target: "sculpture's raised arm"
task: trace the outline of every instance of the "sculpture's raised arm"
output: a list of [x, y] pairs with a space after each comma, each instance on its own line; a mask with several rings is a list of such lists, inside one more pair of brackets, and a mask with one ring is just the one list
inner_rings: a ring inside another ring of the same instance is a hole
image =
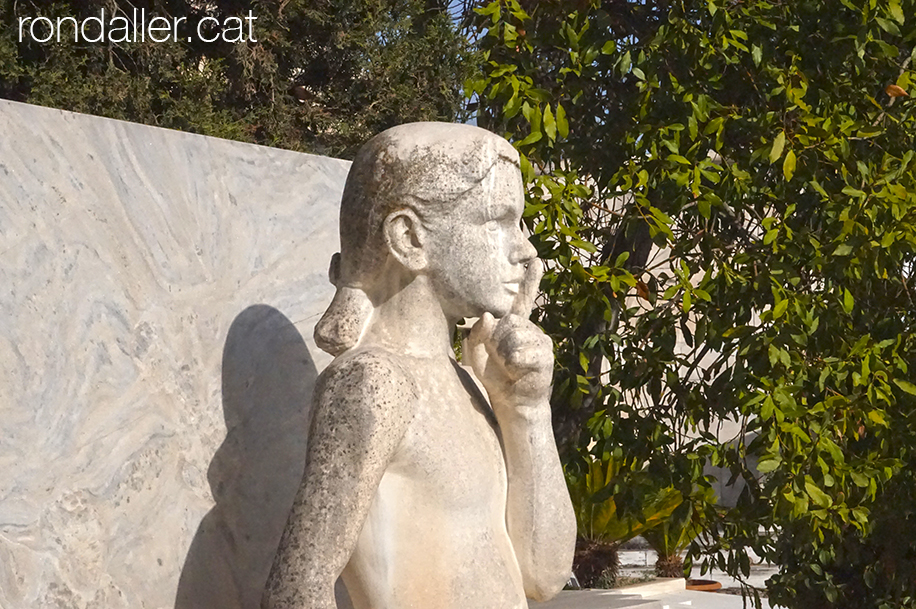
[[552, 428], [549, 400], [553, 367], [552, 341], [528, 319], [543, 271], [539, 259], [530, 260], [523, 284], [510, 313], [498, 320], [486, 312], [473, 327], [468, 342], [468, 362], [486, 389], [503, 437], [508, 476], [507, 526], [519, 564], [527, 597], [536, 600], [548, 600], [562, 589], [569, 576], [576, 530], [575, 518], [558, 455]]

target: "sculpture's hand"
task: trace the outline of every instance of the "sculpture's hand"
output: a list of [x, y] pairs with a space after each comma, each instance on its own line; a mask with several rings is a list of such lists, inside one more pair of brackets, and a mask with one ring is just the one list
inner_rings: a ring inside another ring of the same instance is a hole
[[539, 260], [535, 259], [530, 262], [512, 309], [509, 314], [498, 320], [489, 313], [484, 313], [472, 329], [468, 340], [469, 362], [475, 374], [485, 387], [495, 411], [505, 405], [518, 407], [527, 405], [546, 404], [549, 399], [553, 368], [552, 340], [528, 319], [534, 302], [543, 271]]

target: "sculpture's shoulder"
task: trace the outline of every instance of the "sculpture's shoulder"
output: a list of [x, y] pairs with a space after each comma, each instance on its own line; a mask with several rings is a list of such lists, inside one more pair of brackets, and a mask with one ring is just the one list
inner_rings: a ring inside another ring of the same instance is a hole
[[372, 412], [374, 416], [383, 412], [389, 417], [393, 415], [398, 419], [410, 417], [418, 398], [417, 383], [409, 368], [398, 359], [397, 355], [380, 348], [358, 348], [340, 355], [320, 375], [316, 388], [316, 395], [319, 408], [324, 404], [333, 404], [334, 409], [341, 409], [355, 414]]

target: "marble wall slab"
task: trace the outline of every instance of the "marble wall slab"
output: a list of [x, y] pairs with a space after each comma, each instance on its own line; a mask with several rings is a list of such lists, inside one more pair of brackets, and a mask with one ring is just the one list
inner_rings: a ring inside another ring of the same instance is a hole
[[337, 211], [348, 162], [254, 146], [0, 100], [0, 608], [136, 609], [255, 608], [303, 466], [308, 398], [317, 373], [330, 359], [312, 343], [312, 328], [333, 295], [326, 275], [330, 257], [337, 249]]

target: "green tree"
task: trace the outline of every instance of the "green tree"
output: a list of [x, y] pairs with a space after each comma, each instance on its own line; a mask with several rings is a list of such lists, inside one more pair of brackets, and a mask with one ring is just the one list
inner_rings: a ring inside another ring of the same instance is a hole
[[685, 501], [666, 519], [654, 527], [644, 532], [643, 536], [650, 546], [657, 554], [655, 569], [656, 575], [660, 577], [683, 577], [685, 569], [681, 554], [687, 550], [693, 541], [703, 531], [703, 511], [695, 508], [703, 507], [716, 499], [708, 488], [704, 493], [705, 497], [699, 497], [692, 501]]
[[621, 544], [637, 536], [664, 525], [674, 512], [684, 501], [682, 494], [674, 488], [659, 488], [656, 480], [644, 475], [641, 486], [634, 485], [635, 476], [628, 477], [630, 494], [638, 494], [639, 511], [631, 510], [627, 513], [618, 510], [615, 497], [611, 495], [611, 484], [622, 468], [635, 469], [640, 465], [630, 462], [619, 447], [615, 452], [600, 459], [588, 458], [584, 472], [573, 468], [565, 473], [577, 523], [577, 541], [573, 569], [579, 583], [582, 587], [615, 587], [618, 581], [619, 569], [618, 549]]
[[[911, 496], [916, 427], [911, 369], [916, 362], [913, 290], [916, 223], [916, 105], [907, 94], [916, 80], [916, 2], [909, 0], [770, 1], [682, 0], [535, 2], [498, 0], [467, 14], [469, 28], [483, 53], [482, 69], [468, 83], [480, 123], [507, 136], [520, 150], [530, 195], [526, 215], [540, 254], [551, 267], [542, 284], [547, 296], [539, 321], [557, 342], [558, 365], [553, 402], [558, 439], [571, 466], [585, 452], [600, 458], [619, 447], [664, 484], [674, 484], [687, 496], [704, 481], [704, 464], [725, 465], [749, 486], [736, 507], [719, 517], [710, 507], [704, 557], [734, 574], [748, 573], [747, 549], [782, 566], [768, 584], [770, 599], [791, 607], [914, 606], [915, 580], [895, 576], [887, 562], [888, 498]], [[608, 487], [621, 498], [635, 469], [620, 472]], [[735, 438], [718, 438], [720, 421], [731, 421], [740, 428]], [[897, 559], [913, 564], [913, 553], [897, 552]], [[760, 477], [745, 464], [758, 458]]]
[[[297, 150], [348, 157], [368, 138], [387, 127], [415, 120], [454, 120], [462, 102], [461, 83], [469, 67], [467, 45], [448, 12], [448, 0], [311, 0], [200, 2], [190, 0], [49, 2], [2, 0], [0, 4], [0, 97], [120, 119]], [[22, 17], [98, 17], [104, 7], [107, 19], [114, 15], [132, 16], [135, 7], [155, 16], [182, 18], [177, 42], [74, 42], [69, 25], [59, 40], [38, 43], [27, 36], [20, 42], [17, 24]], [[215, 24], [249, 13], [256, 17], [253, 30], [255, 42], [206, 42], [197, 36], [198, 23], [207, 18], [203, 31], [208, 39], [216, 36]]]

